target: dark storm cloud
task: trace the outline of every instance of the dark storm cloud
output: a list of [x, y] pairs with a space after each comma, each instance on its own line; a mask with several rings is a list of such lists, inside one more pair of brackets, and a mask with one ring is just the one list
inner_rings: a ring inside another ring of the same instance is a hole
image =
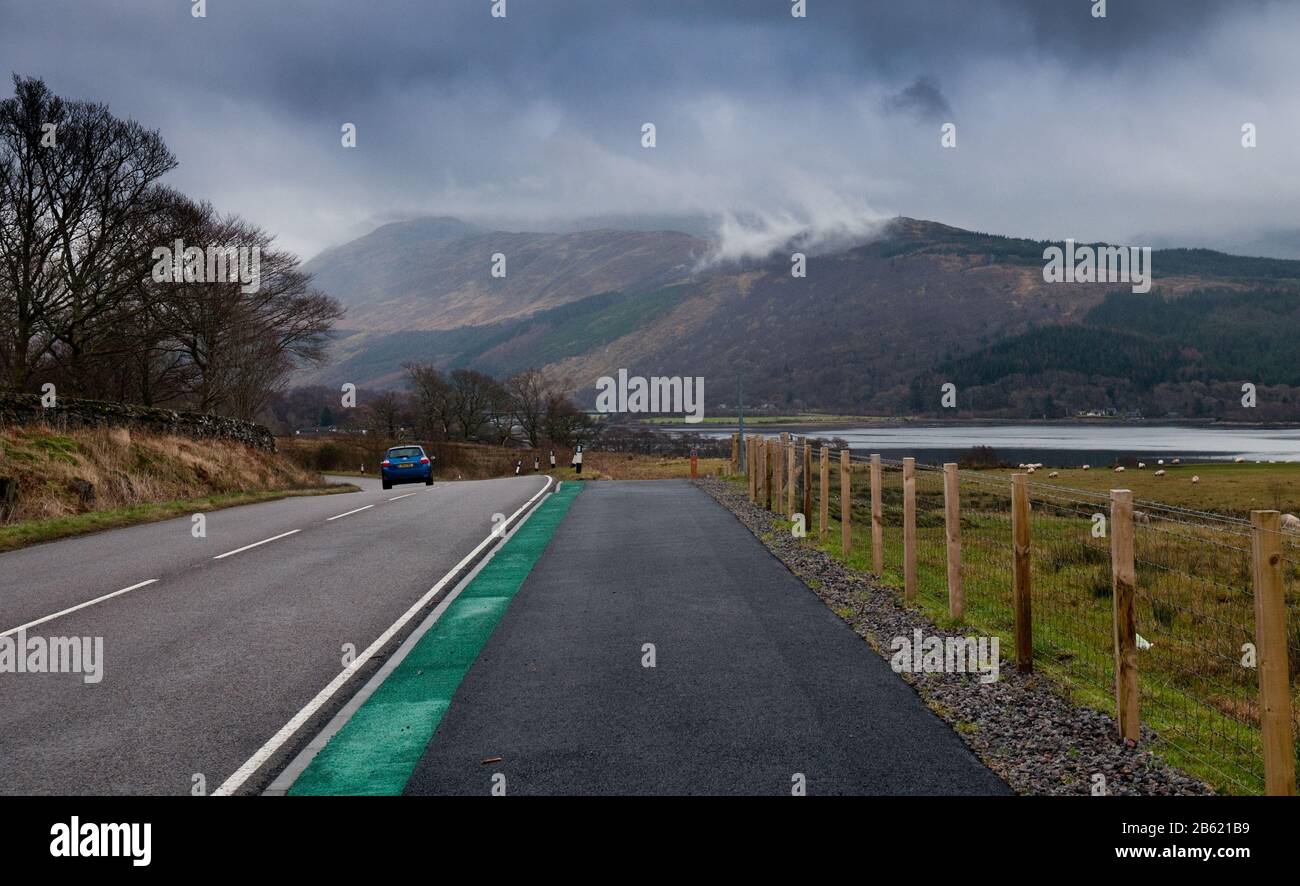
[[[807, 0], [808, 18], [792, 19], [788, 0], [507, 0], [507, 19], [490, 17], [491, 0], [209, 0], [206, 19], [193, 19], [189, 0], [0, 0], [0, 59], [13, 71], [44, 77], [61, 95], [98, 100], [161, 131], [181, 159], [175, 184], [267, 226], [304, 253], [362, 232], [377, 221], [423, 212], [551, 221], [588, 215], [700, 213], [763, 219], [776, 237], [809, 222], [839, 233], [867, 232], [878, 217], [898, 212], [1011, 233], [1122, 237], [1132, 231], [1234, 231], [1298, 226], [1286, 213], [1300, 187], [1281, 154], [1297, 133], [1291, 45], [1298, 35], [1294, 4], [1256, 0], [1109, 0], [1105, 20], [1091, 17], [1092, 0]], [[1261, 148], [1244, 157], [1234, 135], [1245, 119], [1261, 125]], [[939, 148], [937, 122], [958, 113], [958, 149]], [[344, 151], [338, 142], [342, 122], [358, 125], [358, 148]], [[640, 126], [649, 121], [658, 127], [658, 148], [640, 148]], [[765, 248], [744, 224], [741, 251]]]
[[946, 120], [950, 118], [952, 110], [938, 83], [930, 78], [920, 77], [900, 92], [888, 98], [887, 107], [892, 111], [909, 113], [923, 120]]

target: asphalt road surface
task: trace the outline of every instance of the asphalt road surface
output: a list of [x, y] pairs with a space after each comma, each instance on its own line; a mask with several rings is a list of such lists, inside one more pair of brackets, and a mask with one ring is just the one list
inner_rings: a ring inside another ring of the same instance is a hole
[[79, 674], [0, 674], [0, 793], [125, 794], [189, 794], [198, 776], [209, 793], [237, 770], [342, 671], [345, 643], [363, 651], [493, 530], [492, 514], [510, 515], [547, 483], [536, 476], [483, 481], [400, 486], [383, 492], [377, 480], [353, 480], [364, 492], [289, 499], [216, 511], [206, 515], [206, 538], [194, 538], [189, 517], [69, 539], [0, 555], [0, 636], [25, 625], [28, 637], [103, 637], [103, 680], [88, 685]]
[[[801, 776], [808, 794], [1004, 794], [1010, 791], [866, 644], [717, 503], [685, 481], [592, 483], [578, 497], [467, 674], [406, 787], [407, 794], [489, 794], [499, 773], [509, 794], [788, 794]], [[646, 644], [654, 644], [655, 667], [645, 667]]]

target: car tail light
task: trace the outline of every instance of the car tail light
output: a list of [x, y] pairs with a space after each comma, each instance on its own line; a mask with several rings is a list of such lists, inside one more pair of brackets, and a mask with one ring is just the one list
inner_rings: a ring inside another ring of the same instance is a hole
[[420, 463], [423, 464], [429, 464], [430, 460], [427, 456], [420, 458]]
[[385, 459], [381, 461], [381, 466], [386, 467], [391, 466], [391, 464], [390, 460], [386, 459]]

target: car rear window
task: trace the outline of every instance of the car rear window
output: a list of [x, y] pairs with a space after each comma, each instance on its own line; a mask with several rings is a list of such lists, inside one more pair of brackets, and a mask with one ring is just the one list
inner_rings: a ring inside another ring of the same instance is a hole
[[422, 450], [416, 447], [407, 447], [388, 450], [388, 454], [389, 458], [397, 458], [401, 459], [410, 458], [418, 458], [422, 456]]

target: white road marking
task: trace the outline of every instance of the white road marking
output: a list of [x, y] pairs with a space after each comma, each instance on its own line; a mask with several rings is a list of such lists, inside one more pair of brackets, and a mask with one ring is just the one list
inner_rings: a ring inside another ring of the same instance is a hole
[[0, 637], [7, 636], [44, 623], [115, 597], [122, 595], [157, 582], [159, 579], [150, 579], [63, 610], [27, 623], [0, 633]]
[[328, 522], [342, 518], [374, 507], [374, 505], [368, 505], [350, 511], [327, 518], [326, 522]]
[[[344, 669], [219, 787], [213, 792], [212, 796], [225, 796], [233, 794], [255, 773], [307, 722], [347, 683], [355, 672], [362, 667], [378, 652], [435, 596], [470, 562], [489, 544], [499, 539], [495, 528], [472, 550]], [[508, 521], [520, 515], [549, 489], [553, 481], [548, 476], [546, 485], [512, 514]]]
[[414, 492], [396, 496], [388, 499], [387, 501], [394, 501], [415, 495], [419, 493]]
[[531, 512], [513, 526], [508, 532], [502, 535], [502, 545], [488, 552], [457, 584], [407, 637], [360, 689], [347, 702], [334, 717], [276, 777], [274, 781], [263, 791], [262, 796], [285, 796], [297, 780], [320, 752], [393, 672], [460, 595], [489, 564], [497, 553], [501, 551], [505, 541], [524, 528]]
[[300, 532], [301, 530], [296, 529], [278, 535], [213, 557], [214, 560], [222, 559], [262, 545], [291, 535]]

